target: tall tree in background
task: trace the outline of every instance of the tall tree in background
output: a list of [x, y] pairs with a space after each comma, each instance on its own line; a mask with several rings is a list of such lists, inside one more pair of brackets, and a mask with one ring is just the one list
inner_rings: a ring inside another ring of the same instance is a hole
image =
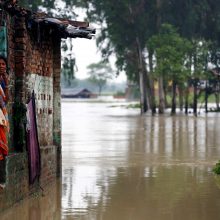
[[90, 18], [99, 23], [102, 28], [101, 33], [97, 40], [98, 45], [102, 51], [103, 57], [107, 59], [112, 53], [116, 53], [117, 61], [116, 63], [119, 70], [124, 70], [130, 80], [136, 81], [139, 85], [140, 91], [141, 113], [145, 112], [149, 109], [150, 90], [148, 73], [146, 67], [146, 59], [144, 51], [147, 37], [149, 28], [147, 27], [149, 14], [145, 12], [150, 8], [147, 2], [143, 0], [125, 0], [121, 1], [113, 0], [108, 0], [104, 1], [98, 0], [93, 0], [91, 1], [86, 1], [88, 9], [88, 14]]

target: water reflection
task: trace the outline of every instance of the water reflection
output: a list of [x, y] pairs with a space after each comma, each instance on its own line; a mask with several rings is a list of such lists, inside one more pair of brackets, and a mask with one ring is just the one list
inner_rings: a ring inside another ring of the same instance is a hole
[[203, 115], [196, 118], [192, 116], [187, 117], [183, 116], [170, 117], [156, 116], [139, 116], [139, 111], [120, 108], [109, 108], [104, 104], [74, 103], [63, 103], [63, 178], [62, 215], [63, 219], [98, 220], [141, 220], [152, 219], [157, 220], [184, 219], [219, 219], [220, 191], [217, 181], [211, 171], [212, 166], [220, 157], [219, 133], [220, 129], [218, 113], [207, 116]]

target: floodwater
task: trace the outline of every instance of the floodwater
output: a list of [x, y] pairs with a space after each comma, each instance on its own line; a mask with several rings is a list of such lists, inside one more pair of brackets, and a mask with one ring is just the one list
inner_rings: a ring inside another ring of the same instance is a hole
[[212, 172], [213, 165], [220, 159], [220, 114], [213, 113], [208, 115], [202, 114], [197, 117], [180, 115], [172, 117], [168, 115], [152, 117], [148, 115], [140, 116], [139, 110], [122, 107], [117, 103], [118, 107], [111, 107], [115, 104], [103, 103], [73, 102], [66, 101], [62, 103], [63, 154], [62, 179], [53, 185], [45, 195], [27, 200], [4, 213], [0, 219], [25, 219], [85, 220], [213, 220], [220, 219], [220, 177], [215, 176]]

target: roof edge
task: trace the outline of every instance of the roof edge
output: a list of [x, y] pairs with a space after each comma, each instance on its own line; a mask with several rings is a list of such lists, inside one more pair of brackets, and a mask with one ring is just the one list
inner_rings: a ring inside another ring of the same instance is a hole
[[[24, 17], [27, 21], [32, 21], [39, 24], [43, 25], [51, 26], [49, 27], [54, 28], [55, 32], [57, 32], [61, 38], [83, 38], [90, 39], [94, 36], [96, 32], [95, 28], [93, 28], [89, 26], [89, 22], [75, 21], [63, 18], [55, 18], [50, 16], [45, 13], [37, 12], [33, 12], [18, 5], [18, 1], [16, 0], [0, 0], [0, 7], [12, 16]], [[30, 24], [29, 29], [33, 28], [32, 24], [31, 26]], [[27, 22], [28, 24], [33, 23], [31, 22]]]

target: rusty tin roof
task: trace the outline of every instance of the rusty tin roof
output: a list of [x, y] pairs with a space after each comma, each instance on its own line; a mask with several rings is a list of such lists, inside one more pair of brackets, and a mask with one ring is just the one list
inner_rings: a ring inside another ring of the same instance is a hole
[[73, 21], [68, 19], [51, 17], [45, 13], [37, 12], [33, 12], [20, 6], [17, 4], [17, 0], [0, 0], [0, 7], [1, 9], [6, 11], [12, 16], [25, 17], [27, 25], [30, 30], [40, 26], [42, 28], [50, 28], [57, 34], [62, 38], [85, 38], [90, 39], [94, 36], [96, 31], [95, 28], [91, 27], [88, 22]]

